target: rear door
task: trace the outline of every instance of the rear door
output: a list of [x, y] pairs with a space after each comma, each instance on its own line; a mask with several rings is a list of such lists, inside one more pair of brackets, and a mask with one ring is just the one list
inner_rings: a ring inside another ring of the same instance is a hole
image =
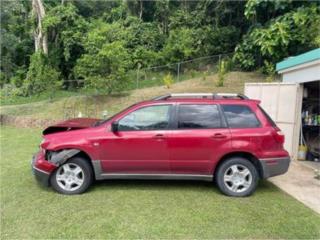
[[261, 149], [270, 149], [273, 147], [270, 140], [273, 138], [271, 133], [272, 127], [268, 128], [262, 127], [262, 123], [258, 119], [255, 113], [258, 107], [256, 104], [250, 104], [250, 105], [238, 103], [224, 103], [226, 104], [221, 104], [221, 108], [223, 111], [229, 127], [232, 138], [232, 147], [233, 151], [255, 152], [257, 155]]
[[229, 150], [231, 146], [230, 139], [230, 132], [221, 116], [221, 112], [219, 106], [214, 104], [195, 104], [177, 104], [175, 114], [175, 129], [169, 134], [168, 143], [170, 159], [170, 168], [172, 173], [177, 174], [191, 174], [212, 175], [213, 167], [225, 152]]

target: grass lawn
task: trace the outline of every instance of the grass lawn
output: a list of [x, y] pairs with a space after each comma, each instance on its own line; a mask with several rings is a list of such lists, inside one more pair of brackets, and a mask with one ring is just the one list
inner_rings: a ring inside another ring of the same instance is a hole
[[275, 239], [284, 238], [307, 239], [320, 237], [320, 216], [305, 206], [266, 181], [261, 182], [255, 194], [247, 198], [231, 198], [222, 195], [212, 183], [200, 182], [160, 181], [105, 181], [95, 184], [86, 194], [75, 196], [65, 196], [55, 193], [49, 188], [42, 188], [36, 184], [31, 174], [30, 165], [31, 156], [36, 150], [41, 139], [39, 130], [10, 128], [1, 126], [1, 239], [28, 238], [96, 238], [156, 238], [179, 239], [204, 238], [262, 238]]

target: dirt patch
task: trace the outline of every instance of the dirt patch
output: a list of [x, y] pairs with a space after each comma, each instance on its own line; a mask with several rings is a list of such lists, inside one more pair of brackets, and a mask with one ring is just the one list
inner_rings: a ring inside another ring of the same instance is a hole
[[1, 125], [5, 125], [12, 126], [20, 128], [44, 128], [47, 126], [51, 125], [56, 122], [57, 122], [57, 120], [41, 119], [35, 119], [30, 117], [12, 116], [0, 114], [0, 123]]

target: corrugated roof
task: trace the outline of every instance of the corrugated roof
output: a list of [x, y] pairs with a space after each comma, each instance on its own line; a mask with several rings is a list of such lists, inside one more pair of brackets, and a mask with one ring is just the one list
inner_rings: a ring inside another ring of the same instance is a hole
[[318, 48], [294, 57], [291, 57], [287, 59], [276, 64], [276, 71], [280, 71], [289, 68], [299, 65], [309, 62], [313, 61], [318, 60], [320, 59], [320, 48]]

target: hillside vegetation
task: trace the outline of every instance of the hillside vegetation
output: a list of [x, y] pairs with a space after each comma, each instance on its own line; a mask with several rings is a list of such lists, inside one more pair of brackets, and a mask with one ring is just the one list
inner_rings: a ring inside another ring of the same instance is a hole
[[[263, 72], [273, 76], [275, 63], [285, 58], [302, 53], [320, 46], [320, 6], [317, 1], [263, 1], [259, 0], [237, 1], [210, 0], [194, 1], [177, 1], [173, 0], [159, 1], [133, 0], [114, 1], [52, 0], [32, 0], [28, 1], [10, 0], [1, 4], [1, 42], [0, 95], [30, 97], [52, 89], [70, 91], [76, 88], [102, 90], [109, 94], [126, 90], [131, 78], [130, 73], [156, 66], [169, 67], [171, 72], [174, 64], [208, 56], [232, 53], [226, 63], [246, 71], [254, 71], [261, 68]], [[199, 70], [196, 65], [188, 66], [188, 70]]]
[[218, 79], [217, 74], [206, 77], [195, 78], [172, 84], [169, 89], [164, 86], [160, 86], [140, 89], [135, 90], [118, 95], [87, 95], [76, 96], [50, 101], [43, 101], [27, 104], [4, 106], [0, 108], [2, 114], [6, 114], [20, 116], [28, 116], [33, 118], [54, 119], [59, 119], [77, 117], [81, 111], [81, 116], [95, 117], [102, 118], [103, 111], [107, 111], [109, 116], [130, 105], [138, 101], [148, 99], [168, 93], [203, 92], [220, 92], [243, 93], [245, 82], [261, 82], [265, 81], [265, 76], [259, 73], [231, 72], [226, 75], [223, 87], [216, 87], [216, 83]]

